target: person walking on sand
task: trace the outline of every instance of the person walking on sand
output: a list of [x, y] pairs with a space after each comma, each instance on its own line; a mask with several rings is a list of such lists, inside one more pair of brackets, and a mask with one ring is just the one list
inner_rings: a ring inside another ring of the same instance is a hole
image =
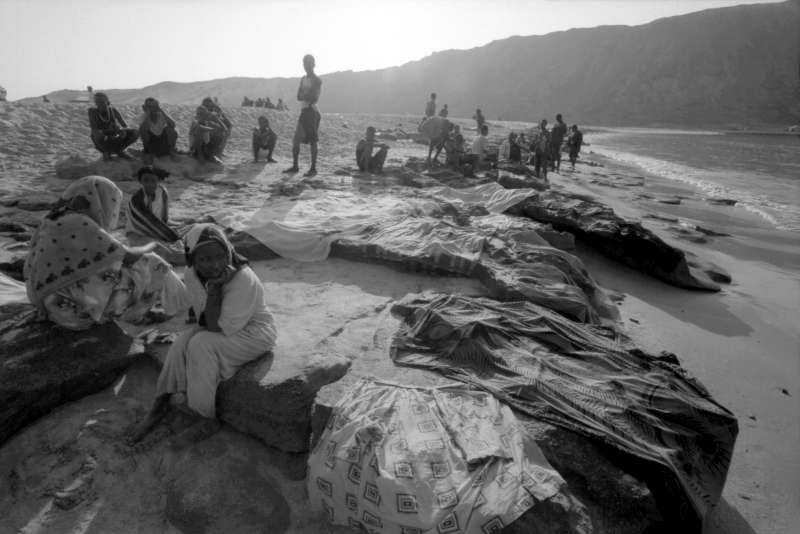
[[[356, 158], [359, 169], [363, 172], [375, 173], [378, 174], [382, 173], [383, 166], [388, 153], [389, 146], [385, 144], [376, 142], [375, 137], [376, 130], [373, 126], [369, 126], [366, 130], [365, 138], [359, 141], [356, 147]], [[376, 147], [378, 150], [373, 156], [372, 152]]]
[[447, 104], [444, 104], [438, 115], [441, 117], [446, 118], [447, 118], [449, 113], [448, 106]]
[[129, 128], [118, 110], [111, 105], [108, 96], [102, 92], [96, 92], [94, 96], [95, 107], [89, 109], [88, 114], [91, 131], [90, 137], [95, 146], [102, 154], [104, 160], [109, 161], [112, 153], [124, 159], [133, 159], [124, 150], [138, 139], [139, 135], [137, 129]]
[[574, 171], [576, 161], [582, 145], [583, 139], [582, 132], [579, 131], [578, 126], [576, 124], [571, 127], [571, 132], [568, 138], [569, 159], [571, 164], [571, 169]]
[[426, 104], [425, 113], [425, 118], [429, 118], [436, 115], [436, 97], [437, 97], [436, 93], [431, 93], [430, 98], [432, 99]]
[[318, 133], [321, 116], [316, 105], [320, 97], [322, 81], [314, 72], [315, 64], [315, 59], [312, 55], [308, 54], [303, 57], [303, 64], [306, 74], [301, 78], [297, 94], [297, 99], [301, 104], [301, 110], [293, 140], [293, 165], [283, 172], [288, 173], [299, 172], [298, 161], [301, 144], [309, 144], [311, 155], [311, 168], [303, 175], [309, 177], [317, 175]]
[[561, 114], [556, 114], [556, 123], [552, 128], [550, 133], [551, 139], [551, 149], [549, 161], [550, 163], [550, 170], [558, 173], [560, 170], [561, 154], [561, 147], [564, 139], [567, 133], [567, 125], [563, 122]]
[[268, 151], [267, 158], [267, 163], [276, 163], [272, 156], [276, 143], [277, 135], [270, 127], [269, 120], [263, 115], [258, 118], [258, 127], [254, 129], [252, 139], [252, 146], [254, 162], [258, 162], [258, 155], [260, 150], [264, 149]]

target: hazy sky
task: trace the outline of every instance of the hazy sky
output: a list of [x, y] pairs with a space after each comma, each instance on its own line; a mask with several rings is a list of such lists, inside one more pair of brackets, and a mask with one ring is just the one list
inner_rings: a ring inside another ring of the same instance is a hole
[[197, 81], [234, 76], [265, 77], [302, 75], [301, 57], [308, 52], [317, 56], [317, 73], [384, 68], [419, 59], [439, 50], [471, 48], [513, 35], [539, 35], [571, 28], [613, 24], [638, 25], [659, 18], [712, 8], [748, 3], [767, 3], [775, 0], [371, 0], [363, 1], [323, 0], [0, 0], [0, 84], [6, 88], [10, 100], [66, 88], [83, 89], [87, 84], [99, 89], [140, 87], [163, 81]]

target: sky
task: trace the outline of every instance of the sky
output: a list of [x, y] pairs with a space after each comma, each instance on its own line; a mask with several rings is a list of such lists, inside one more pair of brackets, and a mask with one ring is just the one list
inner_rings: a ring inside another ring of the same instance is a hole
[[0, 85], [6, 88], [9, 100], [44, 94], [58, 89], [82, 89], [91, 84], [96, 90], [142, 87], [164, 81], [191, 82], [236, 76], [253, 77], [301, 77], [303, 54], [315, 54], [318, 75], [343, 70], [374, 70], [420, 59], [436, 51], [471, 48], [514, 35], [540, 35], [572, 28], [617, 24], [637, 25], [668, 16], [733, 5], [776, 2], [772, 0], [371, 0], [363, 1], [319, 0], [0, 0]]

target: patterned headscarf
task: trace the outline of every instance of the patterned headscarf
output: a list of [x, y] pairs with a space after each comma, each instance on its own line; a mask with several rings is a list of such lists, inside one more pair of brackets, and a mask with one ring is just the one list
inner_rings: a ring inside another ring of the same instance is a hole
[[243, 265], [247, 264], [247, 259], [237, 253], [234, 248], [225, 235], [224, 230], [215, 224], [207, 223], [194, 224], [184, 238], [186, 263], [188, 267], [193, 267], [195, 251], [202, 246], [209, 243], [218, 243], [227, 251], [228, 257], [228, 264], [233, 266], [237, 269]]
[[122, 193], [112, 181], [99, 176], [89, 176], [78, 180], [68, 187], [43, 221], [32, 238], [30, 250], [24, 266], [24, 275], [28, 296], [31, 302], [42, 310], [45, 297], [87, 277], [107, 269], [125, 257], [125, 246], [108, 233], [117, 225], [122, 198]]

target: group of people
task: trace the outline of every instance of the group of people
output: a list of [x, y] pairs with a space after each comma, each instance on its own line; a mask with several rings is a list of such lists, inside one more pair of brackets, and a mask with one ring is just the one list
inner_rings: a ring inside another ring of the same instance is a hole
[[[23, 267], [28, 297], [37, 308], [40, 318], [70, 330], [86, 330], [94, 325], [114, 320], [136, 323], [146, 319], [157, 304], [168, 317], [194, 310], [197, 319], [171, 346], [156, 385], [156, 399], [150, 412], [130, 435], [132, 442], [142, 439], [171, 408], [187, 413], [185, 430], [175, 438], [174, 444], [182, 447], [213, 433], [219, 426], [215, 411], [216, 390], [220, 381], [231, 377], [241, 366], [271, 350], [277, 337], [274, 321], [267, 304], [263, 286], [244, 258], [237, 254], [222, 229], [212, 224], [195, 224], [183, 237], [187, 268], [182, 279], [157, 252], [160, 246], [155, 241], [139, 247], [127, 246], [111, 234], [117, 228], [124, 194], [112, 181], [99, 176], [88, 176], [71, 183], [45, 217], [32, 238], [30, 252]], [[166, 220], [167, 199], [159, 184], [165, 176], [150, 166], [138, 171], [143, 193], [133, 194], [128, 208], [138, 210], [146, 203], [159, 204]], [[138, 220], [133, 225], [152, 223]]]
[[522, 133], [511, 132], [508, 138], [501, 147], [501, 152], [505, 158], [514, 163], [522, 163], [522, 148], [528, 148], [530, 155], [527, 163], [534, 166], [534, 174], [546, 179], [548, 170], [560, 172], [561, 157], [562, 149], [566, 146], [573, 171], [583, 142], [583, 135], [576, 124], [568, 128], [564, 122], [561, 114], [556, 114], [556, 122], [549, 131], [547, 127], [548, 122], [545, 118], [540, 122], [537, 130], [532, 134], [529, 142]]
[[[133, 159], [125, 150], [141, 138], [145, 162], [152, 162], [154, 158], [178, 155], [176, 147], [178, 134], [175, 122], [155, 98], [149, 97], [144, 102], [138, 128], [129, 127], [119, 110], [111, 105], [108, 95], [98, 91], [94, 95], [95, 106], [88, 110], [91, 140], [106, 161], [115, 156], [126, 159]], [[233, 123], [214, 98], [206, 97], [195, 111], [195, 116], [189, 129], [189, 154], [203, 162], [222, 163], [221, 158], [230, 137]], [[301, 110], [293, 141], [293, 165], [284, 172], [299, 172], [298, 161], [301, 144], [311, 144], [311, 166], [305, 176], [314, 176], [316, 172], [318, 133], [321, 116], [316, 105], [320, 95], [322, 80], [314, 73], [315, 61], [313, 56], [307, 55], [302, 59], [306, 74], [301, 80], [297, 95]], [[252, 146], [254, 161], [258, 161], [260, 150], [267, 150], [267, 162], [274, 163], [273, 153], [278, 136], [270, 127], [268, 117], [260, 116], [252, 135]], [[288, 109], [280, 98], [277, 107], [267, 100], [268, 105], [262, 103], [262, 107], [272, 107], [276, 109]]]
[[283, 102], [282, 98], [278, 98], [277, 104], [273, 104], [273, 103], [269, 97], [264, 99], [260, 98], [253, 100], [246, 96], [243, 99], [241, 106], [244, 107], [262, 107], [268, 109], [274, 109], [280, 111], [288, 111], [288, 106]]

